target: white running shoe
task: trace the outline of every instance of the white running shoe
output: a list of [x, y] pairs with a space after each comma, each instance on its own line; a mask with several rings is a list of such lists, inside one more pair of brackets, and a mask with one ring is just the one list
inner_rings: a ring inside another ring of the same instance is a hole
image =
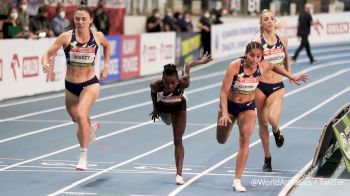
[[99, 122], [93, 122], [92, 124], [91, 122], [90, 131], [90, 142], [91, 144], [94, 140], [95, 142], [96, 137], [96, 133], [99, 128]]
[[79, 161], [76, 167], [76, 170], [79, 171], [86, 171], [87, 169], [87, 162], [86, 158], [82, 157], [80, 157]]
[[182, 176], [181, 176], [177, 174], [176, 177], [176, 184], [178, 185], [182, 185], [186, 182], [185, 181]]
[[239, 179], [234, 179], [232, 186], [235, 191], [238, 192], [246, 192], [246, 188], [241, 185], [241, 180]]

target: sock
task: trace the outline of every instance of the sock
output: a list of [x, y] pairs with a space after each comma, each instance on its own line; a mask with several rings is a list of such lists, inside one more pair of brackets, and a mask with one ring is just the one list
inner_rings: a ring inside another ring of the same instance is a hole
[[88, 152], [87, 148], [81, 148], [80, 151], [80, 157], [85, 157], [83, 158], [87, 159], [87, 150]]

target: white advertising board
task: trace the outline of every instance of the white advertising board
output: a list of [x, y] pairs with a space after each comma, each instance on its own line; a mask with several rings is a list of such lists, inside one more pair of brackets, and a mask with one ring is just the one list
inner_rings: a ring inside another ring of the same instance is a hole
[[156, 33], [142, 34], [141, 36], [140, 53], [141, 57], [140, 66], [140, 76], [149, 75], [162, 72], [164, 64], [175, 63], [176, 34], [173, 32], [168, 33]]

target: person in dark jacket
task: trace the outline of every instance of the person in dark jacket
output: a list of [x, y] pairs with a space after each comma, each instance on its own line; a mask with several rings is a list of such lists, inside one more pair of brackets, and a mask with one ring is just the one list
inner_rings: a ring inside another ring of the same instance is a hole
[[313, 19], [310, 13], [310, 6], [309, 4], [305, 4], [304, 7], [304, 12], [300, 13], [298, 21], [298, 25], [297, 36], [301, 38], [300, 46], [299, 47], [295, 52], [294, 56], [292, 58], [293, 61], [296, 61], [301, 50], [305, 47], [308, 56], [311, 64], [315, 62], [316, 62], [311, 52], [311, 50], [308, 38], [310, 31], [311, 25], [318, 24], [319, 22], [318, 20], [315, 24], [315, 22], [313, 22]]

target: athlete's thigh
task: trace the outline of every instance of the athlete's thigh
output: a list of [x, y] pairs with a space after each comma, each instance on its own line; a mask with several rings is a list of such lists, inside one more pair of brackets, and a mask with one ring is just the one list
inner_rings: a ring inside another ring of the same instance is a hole
[[[232, 130], [232, 128], [237, 118], [235, 118], [237, 117], [231, 114], [229, 114], [229, 118], [230, 117], [232, 123], [229, 123], [228, 126], [217, 126], [217, 136], [226, 138], [229, 136]], [[217, 120], [218, 120], [222, 117], [222, 113], [220, 108], [218, 112], [218, 116]]]
[[174, 136], [182, 136], [184, 134], [186, 125], [186, 118], [187, 112], [185, 110], [182, 110], [175, 112], [171, 114], [172, 125], [173, 129], [174, 133], [173, 131]]
[[72, 93], [67, 90], [65, 90], [65, 103], [67, 111], [71, 117], [73, 121], [76, 121], [77, 113], [77, 108], [79, 101], [79, 97], [78, 97]]
[[254, 129], [256, 122], [256, 111], [254, 110], [247, 110], [245, 111], [240, 113], [240, 114], [238, 117], [237, 122], [241, 136], [242, 135], [250, 136], [252, 133]]
[[276, 91], [269, 96], [267, 100], [267, 104], [268, 110], [270, 115], [275, 115], [280, 116], [280, 115], [282, 108], [284, 96], [285, 89], [284, 88]]
[[255, 104], [258, 110], [261, 110], [265, 105], [266, 100], [266, 96], [258, 87], [255, 92], [255, 99], [254, 97]]
[[99, 90], [100, 86], [98, 83], [96, 83], [83, 88], [85, 89], [81, 92], [78, 107], [79, 111], [81, 111], [85, 113], [90, 112], [91, 109], [93, 104], [96, 100], [99, 94]]

